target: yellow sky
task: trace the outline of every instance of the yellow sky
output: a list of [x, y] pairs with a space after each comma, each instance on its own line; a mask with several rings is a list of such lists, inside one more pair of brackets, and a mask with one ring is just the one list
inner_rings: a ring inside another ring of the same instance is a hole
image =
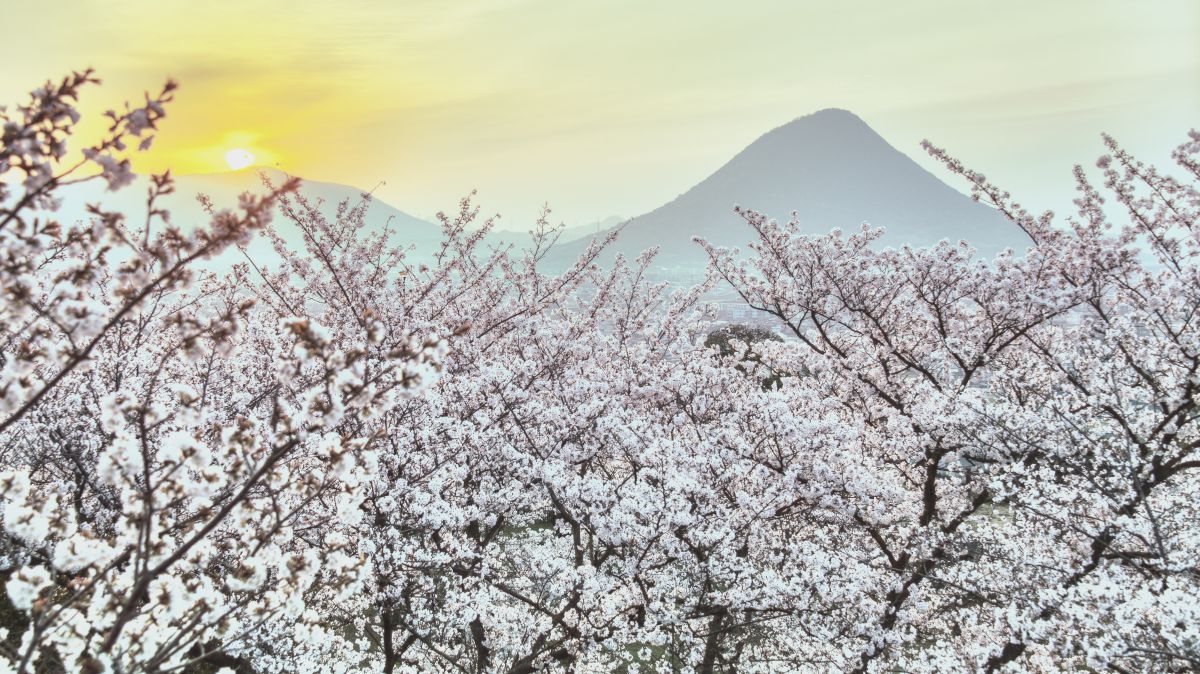
[[477, 187], [484, 210], [502, 212], [506, 227], [523, 228], [544, 200], [569, 224], [650, 210], [694, 184], [768, 129], [823, 107], [844, 107], [859, 114], [891, 143], [916, 158], [923, 136], [945, 146], [1034, 204], [1052, 202], [1070, 186], [1069, 166], [1099, 154], [1098, 133], [1105, 129], [1157, 160], [1191, 127], [1200, 125], [1200, 0], [944, 1], [717, 2], [630, 0], [575, 2], [556, 0], [399, 1], [207, 0], [33, 2], [0, 0], [6, 37], [0, 43], [0, 101], [15, 102], [40, 81], [91, 64], [106, 81], [84, 101], [84, 111], [103, 109], [173, 76], [183, 85], [154, 150], [135, 164], [142, 172], [170, 167], [185, 173], [224, 170], [224, 152], [238, 146], [299, 176], [369, 187], [386, 180], [376, 194], [398, 207], [425, 218]]

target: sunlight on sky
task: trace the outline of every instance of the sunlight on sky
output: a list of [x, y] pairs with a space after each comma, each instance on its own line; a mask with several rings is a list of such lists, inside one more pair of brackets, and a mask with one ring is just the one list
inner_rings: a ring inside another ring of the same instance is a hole
[[222, 171], [228, 149], [243, 148], [261, 163], [316, 179], [366, 186], [388, 181], [379, 196], [421, 217], [454, 205], [457, 197], [478, 186], [484, 210], [503, 212], [507, 226], [524, 228], [543, 201], [549, 201], [559, 217], [574, 223], [650, 210], [702, 179], [763, 132], [825, 106], [855, 111], [898, 148], [916, 158], [926, 136], [1033, 200], [1070, 188], [1070, 164], [1090, 161], [1100, 152], [1098, 133], [1106, 129], [1157, 160], [1200, 119], [1200, 3], [1190, 0], [1137, 3], [1119, 0], [1055, 2], [868, 2], [744, 3], [642, 2], [573, 3], [521, 0], [316, 3], [261, 0], [196, 4], [170, 1], [91, 2], [6, 6], [6, 23], [23, 26], [0, 43], [0, 98], [10, 103], [47, 78], [92, 64], [107, 83], [84, 101], [84, 110], [102, 110], [174, 76], [182, 85], [154, 152], [138, 160], [137, 170]]
[[254, 165], [256, 158], [254, 154], [243, 148], [232, 148], [225, 153], [225, 159], [226, 163], [231, 170], [237, 171]]

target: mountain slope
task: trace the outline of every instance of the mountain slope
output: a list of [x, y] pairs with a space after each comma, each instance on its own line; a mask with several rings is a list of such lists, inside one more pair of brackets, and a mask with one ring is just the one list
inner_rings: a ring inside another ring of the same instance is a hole
[[[172, 222], [186, 230], [205, 225], [210, 219], [196, 198], [197, 194], [206, 194], [218, 210], [236, 208], [240, 193], [264, 194], [268, 191], [258, 175], [263, 172], [276, 185], [281, 184], [287, 176], [274, 168], [253, 167], [242, 170], [208, 174], [189, 174], [175, 177], [175, 193], [162, 199], [158, 205], [170, 211]], [[386, 225], [392, 232], [391, 240], [394, 244], [413, 248], [410, 261], [428, 261], [441, 244], [443, 238], [440, 226], [404, 212], [378, 199], [372, 199], [365, 218], [367, 231], [379, 231]], [[62, 221], [73, 222], [86, 218], [86, 203], [99, 203], [106, 209], [125, 213], [132, 225], [144, 221], [147, 178], [139, 175], [134, 183], [115, 193], [106, 192], [102, 182], [96, 181], [71, 187], [63, 191], [64, 202], [57, 215]], [[349, 198], [351, 205], [358, 203], [364, 190], [353, 186], [302, 179], [300, 193], [332, 220], [341, 201]], [[255, 236], [247, 247], [247, 252], [259, 266], [274, 266], [278, 260], [267, 237]], [[277, 212], [272, 223], [295, 251], [303, 250], [302, 234], [294, 224]], [[499, 246], [506, 242], [524, 247], [530, 238], [523, 232], [494, 232], [485, 239], [484, 246]], [[246, 261], [241, 252], [232, 249], [205, 264], [209, 269], [225, 272], [233, 263]]]
[[[630, 257], [651, 246], [662, 246], [657, 263], [662, 266], [702, 266], [706, 256], [690, 238], [697, 234], [720, 246], [745, 245], [753, 235], [733, 209], [735, 203], [786, 220], [795, 209], [805, 230], [822, 234], [837, 226], [849, 231], [864, 221], [887, 228], [882, 245], [930, 245], [944, 238], [956, 241], [963, 238], [989, 257], [1009, 245], [1019, 250], [1028, 243], [1021, 231], [990, 208], [975, 202], [944, 183], [889, 144], [853, 113], [838, 109], [828, 109], [795, 120], [764, 135], [705, 180], [662, 207], [629, 221], [622, 230], [614, 250]], [[576, 259], [586, 240], [562, 244], [553, 254], [556, 265]]]

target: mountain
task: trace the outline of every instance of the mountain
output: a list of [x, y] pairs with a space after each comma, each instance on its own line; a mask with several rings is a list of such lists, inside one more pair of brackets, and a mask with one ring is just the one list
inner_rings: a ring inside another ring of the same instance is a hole
[[[267, 191], [260, 178], [260, 173], [266, 175], [276, 186], [287, 178], [282, 172], [274, 169], [255, 167], [238, 171], [180, 176], [176, 182], [177, 195], [181, 197], [170, 204], [173, 217], [197, 218], [196, 222], [204, 222], [205, 215], [195, 199], [197, 193], [207, 194], [218, 209], [236, 207], [238, 195], [245, 191], [262, 194]], [[442, 238], [439, 226], [410, 215], [378, 199], [372, 199], [365, 218], [368, 231], [382, 229], [385, 225], [394, 232], [393, 241], [414, 246], [414, 258], [421, 258], [436, 249]], [[319, 208], [332, 222], [339, 202], [348, 199], [352, 205], [358, 203], [365, 190], [352, 186], [319, 181], [301, 180], [300, 194], [313, 203], [319, 202]], [[295, 250], [302, 250], [302, 235], [297, 227], [277, 212], [272, 221], [285, 239], [290, 242]], [[266, 237], [254, 237], [247, 249], [260, 265], [265, 260], [268, 264], [276, 258]]]
[[[748, 226], [732, 210], [736, 203], [784, 221], [795, 210], [805, 231], [822, 234], [838, 226], [848, 232], [865, 221], [887, 229], [881, 245], [931, 245], [942, 239], [966, 240], [988, 257], [1009, 246], [1021, 251], [1028, 243], [1022, 232], [993, 209], [976, 202], [947, 185], [886, 142], [861, 119], [847, 110], [826, 109], [790, 122], [763, 135], [709, 177], [669, 203], [625, 223], [611, 254], [619, 252], [630, 258], [653, 246], [662, 246], [656, 264], [663, 267], [702, 267], [707, 260], [701, 248], [690, 240], [696, 234], [720, 246], [743, 246], [754, 237]], [[554, 266], [564, 266], [577, 258], [589, 238], [558, 245], [550, 257]]]
[[564, 227], [559, 238], [560, 243], [566, 243], [582, 239], [589, 242], [601, 232], [607, 231], [624, 223], [627, 219], [614, 215], [589, 223]]
[[[864, 221], [887, 228], [882, 245], [930, 245], [941, 239], [966, 239], [984, 255], [992, 255], [1009, 246], [1020, 250], [1028, 243], [1021, 231], [988, 207], [975, 202], [944, 183], [890, 145], [859, 118], [846, 110], [828, 109], [795, 120], [764, 135], [699, 184], [658, 209], [629, 220], [611, 217], [594, 223], [566, 228], [546, 261], [548, 273], [571, 265], [592, 239], [618, 227], [621, 235], [602, 259], [610, 259], [617, 251], [631, 258], [653, 245], [662, 247], [656, 263], [659, 267], [697, 269], [705, 265], [707, 257], [691, 239], [696, 234], [720, 246], [743, 246], [752, 239], [752, 231], [732, 210], [736, 203], [785, 220], [795, 209], [805, 230], [822, 234], [837, 226], [850, 231]], [[278, 184], [285, 176], [276, 169], [256, 167], [230, 172], [177, 176], [176, 193], [163, 200], [175, 222], [185, 227], [203, 224], [209, 219], [195, 199], [197, 193], [209, 194], [217, 208], [233, 208], [241, 191], [266, 192], [258, 173], [262, 172]], [[409, 259], [426, 260], [442, 241], [440, 227], [374, 199], [365, 219], [370, 230], [389, 226], [394, 242], [415, 248]], [[60, 218], [68, 222], [84, 217], [84, 204], [99, 201], [108, 209], [124, 211], [137, 224], [145, 210], [146, 178], [139, 177], [136, 183], [112, 195], [97, 181], [67, 189]], [[304, 180], [301, 191], [312, 200], [319, 200], [329, 218], [343, 198], [356, 202], [364, 190], [350, 185]], [[519, 248], [530, 242], [526, 232], [496, 231], [484, 240], [485, 248], [509, 243]], [[255, 237], [248, 250], [257, 263], [270, 265], [276, 257], [264, 237]], [[301, 233], [281, 216], [274, 221], [285, 238], [298, 245]], [[218, 270], [244, 258], [238, 251], [229, 251], [211, 265]]]
[[[259, 176], [264, 173], [276, 186], [286, 179], [286, 174], [273, 168], [251, 167], [242, 170], [207, 174], [188, 174], [175, 177], [175, 193], [162, 198], [159, 205], [170, 211], [172, 222], [187, 230], [206, 224], [210, 219], [196, 198], [198, 194], [206, 194], [218, 210], [236, 208], [240, 193], [266, 194], [267, 190]], [[99, 203], [106, 209], [124, 213], [132, 225], [144, 220], [147, 177], [138, 175], [134, 183], [114, 193], [105, 191], [103, 183], [97, 180], [62, 190], [63, 203], [57, 215], [64, 222], [73, 222], [86, 217], [86, 203]], [[386, 225], [392, 232], [392, 242], [413, 248], [410, 259], [416, 261], [428, 260], [442, 243], [441, 226], [408, 214], [378, 199], [372, 199], [365, 218], [367, 231], [378, 231]], [[302, 179], [300, 193], [313, 203], [319, 202], [319, 209], [332, 221], [340, 201], [347, 199], [355, 205], [365, 190], [347, 185]], [[266, 237], [255, 236], [246, 249], [257, 265], [273, 266], [278, 259]], [[295, 225], [276, 212], [273, 223], [284, 238], [297, 250], [302, 250], [302, 234]], [[530, 239], [526, 233], [499, 232], [489, 235], [484, 242], [485, 247], [511, 243], [522, 246]], [[246, 260], [239, 251], [229, 250], [207, 264], [210, 269], [225, 271], [234, 263]]]

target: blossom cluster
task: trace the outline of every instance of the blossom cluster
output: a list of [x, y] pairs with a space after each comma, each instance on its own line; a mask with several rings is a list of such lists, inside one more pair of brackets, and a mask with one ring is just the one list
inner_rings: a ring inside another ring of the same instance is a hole
[[[1063, 224], [1027, 213], [1001, 190], [930, 145], [929, 149], [1030, 236], [1029, 248], [980, 260], [966, 242], [881, 250], [878, 229], [817, 234], [743, 210], [750, 255], [703, 244], [711, 259], [707, 281], [683, 292], [647, 280], [654, 252], [603, 269], [596, 263], [608, 240], [595, 241], [565, 273], [539, 271], [560, 230], [540, 217], [527, 250], [493, 249], [470, 197], [439, 219], [445, 242], [431, 259], [404, 247], [403, 235], [369, 219], [369, 195], [327, 208], [287, 181], [224, 211], [211, 206], [207, 225], [175, 224], [156, 201], [174, 189], [169, 174], [151, 178], [144, 226], [95, 205], [85, 223], [55, 220], [55, 191], [78, 179], [124, 186], [132, 138], [149, 138], [175, 86], [113, 117], [112, 135], [71, 164], [63, 145], [77, 118], [71, 105], [90, 72], [40, 90], [6, 123], [0, 179], [16, 174], [25, 193], [0, 203], [0, 617], [0, 672], [380, 672], [1185, 671], [1199, 667], [1200, 415], [1200, 135], [1175, 152], [1180, 178], [1142, 164], [1109, 138], [1096, 184], [1078, 167], [1078, 213]], [[716, 284], [727, 284], [776, 325], [780, 336], [716, 325], [703, 300]], [[223, 251], [245, 256], [226, 277], [213, 276], [199, 263]], [[278, 264], [251, 257], [250, 236], [269, 240]]]

